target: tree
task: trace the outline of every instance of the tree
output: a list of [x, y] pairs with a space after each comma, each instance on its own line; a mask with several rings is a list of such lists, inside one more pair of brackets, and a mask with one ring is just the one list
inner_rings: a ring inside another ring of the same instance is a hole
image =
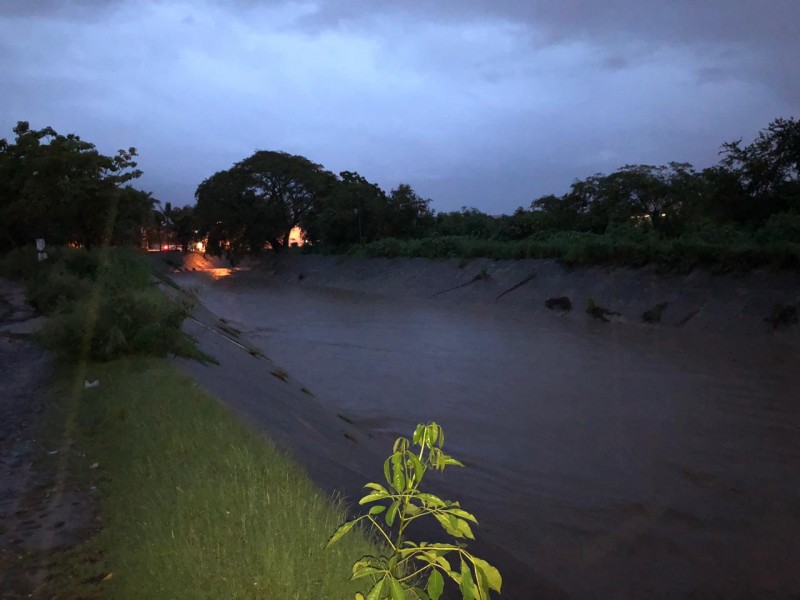
[[361, 244], [375, 240], [383, 235], [387, 205], [387, 197], [381, 188], [355, 172], [343, 171], [327, 193], [319, 197], [312, 210], [301, 221], [301, 225], [305, 231], [309, 241], [320, 244], [329, 249], [343, 249], [352, 244]]
[[392, 190], [388, 198], [386, 225], [384, 232], [384, 237], [409, 238], [422, 237], [430, 231], [434, 222], [433, 214], [429, 208], [430, 200], [421, 198], [408, 184], [399, 184], [397, 188]]
[[236, 164], [228, 170], [218, 172], [201, 183], [196, 192], [197, 205], [196, 210], [199, 228], [209, 236], [208, 251], [218, 255], [225, 249], [232, 256], [260, 252], [267, 243], [277, 252], [288, 246], [290, 231], [313, 210], [315, 203], [330, 190], [335, 180], [334, 176], [306, 158], [281, 152], [258, 151], [250, 157]]
[[114, 156], [106, 156], [99, 153], [93, 144], [84, 141], [76, 134], [60, 135], [50, 127], [33, 131], [27, 122], [20, 121], [13, 131], [17, 135], [13, 144], [0, 139], [0, 246], [9, 247], [30, 243], [37, 237], [43, 237], [51, 244], [78, 243], [88, 247], [101, 244], [129, 242], [138, 239], [139, 229], [146, 219], [152, 200], [149, 195], [124, 184], [141, 175], [134, 160], [136, 148], [121, 150]]
[[611, 226], [634, 223], [645, 224], [659, 233], [673, 234], [679, 231], [688, 214], [692, 214], [701, 203], [707, 187], [703, 176], [696, 173], [690, 164], [672, 162], [665, 166], [639, 165], [627, 165], [608, 175], [599, 173], [573, 183], [569, 192], [560, 198], [551, 195], [535, 200], [531, 207], [542, 214], [541, 224], [556, 230], [573, 230], [603, 233]]
[[[193, 206], [186, 206], [173, 208], [169, 202], [165, 205], [165, 210], [168, 214], [168, 228], [175, 242], [179, 244], [183, 252], [187, 252], [191, 243], [197, 240], [197, 225], [195, 215], [195, 211]], [[169, 207], [168, 212], [166, 208]]]
[[462, 207], [461, 211], [455, 211], [444, 213], [438, 213], [435, 218], [437, 232], [444, 236], [466, 236], [486, 239], [494, 237], [498, 230], [498, 223], [494, 218], [475, 208]]
[[733, 187], [730, 180], [735, 178], [742, 192], [748, 199], [747, 205], [732, 205], [730, 219], [739, 223], [757, 225], [763, 224], [771, 215], [780, 212], [800, 212], [800, 120], [778, 118], [768, 125], [750, 145], [742, 146], [742, 140], [724, 143], [720, 152], [723, 156], [721, 163], [713, 174], [726, 182], [728, 187]]

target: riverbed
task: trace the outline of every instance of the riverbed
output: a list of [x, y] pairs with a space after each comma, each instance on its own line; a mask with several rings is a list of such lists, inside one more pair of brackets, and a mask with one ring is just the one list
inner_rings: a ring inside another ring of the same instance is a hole
[[426, 298], [404, 298], [250, 278], [240, 284], [235, 277], [213, 281], [188, 274], [204, 306], [239, 330], [306, 387], [322, 402], [379, 440], [410, 434], [417, 422], [436, 420], [446, 429], [448, 451], [466, 463], [466, 469], [449, 469], [437, 486], [479, 517], [478, 537], [516, 557], [525, 569], [515, 568], [513, 589], [519, 594], [527, 575], [539, 591], [582, 597], [680, 596], [698, 594], [790, 596], [800, 594], [800, 367], [800, 351], [769, 336], [748, 336], [562, 317], [554, 313], [478, 304], [453, 306]]

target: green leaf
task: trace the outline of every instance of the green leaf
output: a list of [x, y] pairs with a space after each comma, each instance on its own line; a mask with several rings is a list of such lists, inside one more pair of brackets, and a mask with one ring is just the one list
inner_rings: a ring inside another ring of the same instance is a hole
[[468, 523], [467, 522], [452, 515], [435, 512], [434, 516], [445, 530], [449, 534], [457, 538], [461, 538], [474, 539], [474, 536]]
[[456, 537], [463, 537], [474, 540], [474, 536], [469, 524], [463, 519], [456, 518], [456, 526], [461, 535]]
[[381, 600], [381, 597], [383, 590], [385, 579], [385, 577], [376, 583], [367, 595], [366, 600]]
[[392, 480], [390, 471], [390, 467], [391, 457], [386, 459], [384, 463], [384, 469], [385, 481], [386, 479], [388, 485], [392, 487]]
[[463, 519], [468, 520], [478, 525], [477, 519], [470, 513], [459, 508], [449, 508], [444, 511], [451, 514], [452, 514]]
[[386, 493], [388, 496], [388, 492], [385, 487], [377, 483], [376, 483], [371, 482], [364, 485], [365, 488], [373, 489], [373, 490]]
[[436, 559], [436, 563], [443, 567], [446, 571], [450, 572], [452, 570], [449, 561], [443, 556], [437, 556]]
[[[432, 564], [436, 564], [443, 568], [446, 571], [450, 571], [451, 567], [449, 563], [446, 558], [440, 554], [442, 550], [438, 550], [430, 552], [424, 552], [424, 560]], [[452, 549], [457, 549], [457, 547], [453, 545]]]
[[398, 580], [393, 577], [388, 577], [391, 596], [392, 600], [405, 600], [405, 594], [403, 588], [401, 584]]
[[428, 579], [426, 588], [431, 600], [437, 600], [443, 592], [444, 586], [444, 579], [437, 569], [433, 569]]
[[365, 600], [365, 599], [364, 595], [360, 592], [357, 592], [355, 595], [354, 600]]
[[362, 497], [359, 501], [359, 505], [361, 505], [383, 499], [389, 496], [389, 494], [385, 492], [374, 492]]
[[376, 568], [377, 567], [368, 566], [370, 567], [363, 567], [355, 571], [351, 577], [351, 581], [357, 579], [372, 575], [379, 575], [385, 573], [385, 570]]
[[390, 527], [392, 527], [400, 505], [400, 500], [395, 500], [390, 506], [385, 516], [386, 524]]
[[478, 591], [476, 587], [470, 570], [465, 560], [462, 558], [460, 577], [461, 575], [459, 587], [463, 597], [463, 600], [475, 600]]
[[427, 442], [429, 446], [434, 446], [436, 442], [439, 435], [439, 429], [438, 425], [434, 422], [432, 422], [426, 427], [425, 436]]
[[425, 428], [423, 424], [418, 424], [414, 432], [412, 439], [414, 444], [418, 445], [422, 445], [421, 442], [424, 441], [424, 432]]
[[462, 537], [462, 533], [458, 531], [458, 529], [453, 527], [450, 520], [446, 515], [439, 513], [433, 513], [434, 516], [447, 533], [455, 537]]
[[374, 557], [370, 556], [365, 556], [353, 563], [352, 568], [353, 575], [359, 570], [366, 567], [372, 566], [374, 563]]
[[412, 516], [420, 513], [422, 509], [418, 506], [414, 504], [411, 502], [409, 502], [406, 507], [406, 514], [410, 516]]
[[439, 508], [445, 506], [445, 502], [440, 498], [433, 494], [420, 492], [416, 494], [416, 498], [422, 501], [424, 506], [434, 508]]
[[403, 471], [402, 464], [396, 462], [393, 466], [393, 486], [398, 492], [402, 492], [406, 490], [406, 480]]
[[368, 556], [355, 562], [352, 567], [352, 573], [351, 580], [374, 574], [380, 574], [384, 572], [384, 569], [378, 568], [379, 565], [376, 561], [374, 557]]
[[400, 454], [404, 453], [408, 450], [409, 444], [409, 440], [404, 437], [399, 437], [395, 442], [393, 449], [393, 453], [400, 453]]
[[340, 526], [334, 533], [328, 541], [325, 547], [326, 549], [335, 543], [349, 531], [359, 519], [355, 519], [347, 522]]
[[475, 564], [477, 569], [486, 579], [489, 588], [498, 592], [501, 592], [502, 578], [498, 570], [485, 560], [472, 556], [472, 559]]
[[[416, 600], [431, 600], [428, 594], [423, 590], [417, 587], [413, 587], [411, 588], [407, 588], [406, 593], [406, 600]], [[408, 594], [412, 594], [410, 598]]]
[[415, 481], [419, 484], [424, 476], [425, 471], [425, 467], [421, 462], [414, 454], [409, 454], [409, 461], [411, 462], [414, 472]]
[[372, 507], [368, 510], [370, 515], [375, 515], [380, 514], [386, 510], [386, 507], [383, 505], [377, 505]]

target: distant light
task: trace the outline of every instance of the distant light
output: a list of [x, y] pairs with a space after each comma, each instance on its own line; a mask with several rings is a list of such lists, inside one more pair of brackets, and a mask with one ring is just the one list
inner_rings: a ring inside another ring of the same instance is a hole
[[296, 226], [291, 229], [289, 236], [289, 247], [294, 245], [299, 246], [303, 246], [304, 242], [303, 237], [304, 231], [298, 226]]

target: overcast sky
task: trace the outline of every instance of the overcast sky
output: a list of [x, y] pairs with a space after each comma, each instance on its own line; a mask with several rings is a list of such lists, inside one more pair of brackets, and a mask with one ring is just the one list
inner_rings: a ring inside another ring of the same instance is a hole
[[174, 204], [192, 203], [195, 187], [205, 178], [260, 149], [301, 154], [335, 172], [354, 170], [388, 190], [404, 181], [441, 211], [473, 206], [492, 214], [511, 211], [546, 193], [564, 194], [572, 180], [632, 163], [662, 164], [674, 159], [704, 167], [716, 162], [720, 142], [744, 137], [747, 141], [776, 117], [800, 117], [800, 0], [580, 0], [520, 1], [420, 0], [296, 2], [244, 0], [0, 0], [0, 137], [12, 138], [15, 121], [28, 120], [35, 129], [50, 125], [61, 133], [75, 132], [109, 154], [122, 147], [136, 146], [144, 174], [137, 185]]

